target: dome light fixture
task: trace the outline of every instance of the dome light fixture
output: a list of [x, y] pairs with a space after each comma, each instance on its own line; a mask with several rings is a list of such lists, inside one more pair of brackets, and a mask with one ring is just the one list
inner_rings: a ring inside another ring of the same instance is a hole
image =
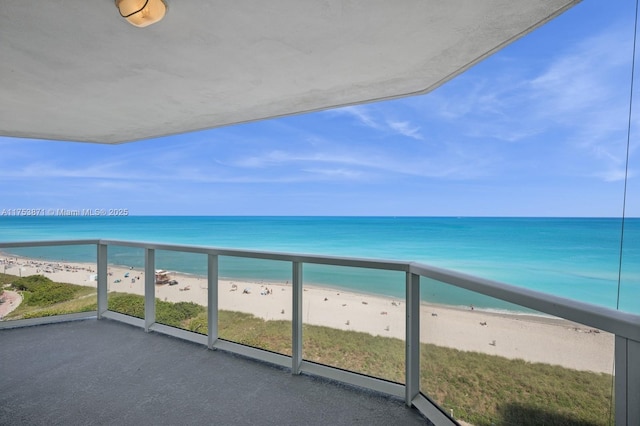
[[118, 8], [120, 15], [133, 25], [139, 27], [145, 27], [161, 20], [164, 16], [166, 12], [166, 5], [163, 0], [115, 0], [116, 7]]

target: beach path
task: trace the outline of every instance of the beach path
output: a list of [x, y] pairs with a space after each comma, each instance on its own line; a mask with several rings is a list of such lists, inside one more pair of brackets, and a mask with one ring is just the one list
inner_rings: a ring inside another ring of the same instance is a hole
[[14, 291], [5, 290], [0, 297], [0, 319], [4, 318], [8, 314], [14, 310], [19, 306], [22, 301], [22, 298], [20, 294]]

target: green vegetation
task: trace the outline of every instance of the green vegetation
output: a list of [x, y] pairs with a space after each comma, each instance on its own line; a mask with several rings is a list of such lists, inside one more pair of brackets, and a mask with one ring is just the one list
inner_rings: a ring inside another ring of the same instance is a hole
[[112, 311], [117, 312], [138, 318], [144, 318], [144, 298], [141, 296], [123, 293], [110, 293], [108, 296], [108, 309]]
[[19, 291], [23, 291], [23, 303], [27, 306], [48, 306], [73, 299], [78, 291], [83, 287], [70, 284], [58, 283], [54, 282], [50, 279], [41, 275], [34, 275], [17, 279], [11, 285], [11, 289]]
[[3, 285], [11, 284], [16, 278], [16, 276], [8, 274], [0, 273], [0, 286], [5, 286]]
[[291, 356], [292, 351], [291, 346], [291, 335], [292, 331], [291, 322], [282, 320], [272, 321], [266, 321], [246, 313], [227, 311], [219, 311], [218, 332], [221, 338], [243, 344]]
[[455, 417], [477, 425], [606, 425], [613, 424], [610, 410], [612, 379], [610, 375], [574, 370], [538, 363], [530, 363], [523, 360], [511, 360], [496, 356], [456, 350], [430, 345], [422, 345], [421, 358], [421, 390], [435, 400], [448, 412], [453, 412]]
[[57, 283], [41, 275], [37, 275], [19, 278], [13, 275], [0, 274], [0, 286], [9, 285], [9, 289], [20, 292], [24, 300], [17, 308], [6, 316], [6, 319], [24, 319], [60, 315], [79, 312], [95, 311], [97, 306], [95, 289], [87, 287], [64, 283]]
[[[477, 425], [551, 425], [578, 426], [614, 424], [609, 411], [611, 400], [611, 376], [516, 360], [422, 344], [421, 349], [421, 389], [456, 418]], [[303, 331], [305, 359], [397, 382], [404, 383], [404, 344], [402, 340], [305, 324]], [[13, 282], [12, 287], [22, 292], [25, 301], [7, 318], [26, 318], [96, 310], [95, 289], [68, 284], [54, 283], [43, 277], [29, 277], [19, 280], [14, 276], [0, 274], [0, 285]], [[219, 311], [219, 336], [224, 339], [287, 355], [291, 355], [291, 321], [265, 321], [247, 313]], [[205, 307], [189, 302], [172, 303], [156, 299], [156, 322], [203, 334], [207, 334], [207, 313]], [[110, 310], [140, 318], [144, 317], [144, 300], [142, 296], [120, 293], [110, 293], [108, 302]]]
[[[156, 299], [156, 322], [174, 327], [187, 328], [193, 318], [206, 313], [205, 307], [191, 302], [180, 302], [174, 303], [163, 301]], [[110, 310], [139, 318], [144, 318], [144, 300], [143, 296], [124, 293], [110, 293], [108, 297], [108, 306]]]

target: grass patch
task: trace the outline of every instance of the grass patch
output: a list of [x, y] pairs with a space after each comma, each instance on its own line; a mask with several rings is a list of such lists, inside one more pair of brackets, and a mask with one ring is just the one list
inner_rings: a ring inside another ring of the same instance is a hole
[[[461, 351], [425, 344], [421, 344], [421, 390], [458, 419], [477, 425], [516, 425], [589, 426], [614, 424], [609, 412], [611, 401], [611, 375], [579, 371], [543, 364], [537, 364], [478, 353]], [[303, 331], [304, 359], [397, 382], [404, 383], [404, 341], [397, 339], [304, 324]], [[28, 303], [21, 304], [8, 318], [28, 318], [96, 310], [96, 288], [48, 282], [39, 278], [21, 281], [14, 276], [0, 274], [0, 284], [16, 283]], [[291, 322], [282, 320], [266, 321], [242, 312], [219, 311], [219, 336], [227, 340], [291, 356]], [[205, 307], [189, 302], [172, 303], [156, 299], [156, 322], [207, 335], [207, 313]], [[121, 293], [108, 293], [109, 310], [140, 318], [144, 318], [144, 300], [143, 296]], [[51, 294], [41, 295], [46, 290], [51, 290]]]
[[395, 382], [401, 383], [405, 382], [404, 372], [405, 368], [405, 342], [399, 339], [376, 336], [367, 333], [361, 332], [339, 330], [327, 327], [306, 325], [303, 328], [303, 354], [305, 359], [316, 362], [381, 378]]
[[88, 312], [97, 310], [97, 302], [96, 289], [72, 284], [54, 282], [48, 278], [38, 275], [19, 278], [13, 275], [5, 274], [0, 274], [0, 285], [9, 285], [9, 289], [20, 292], [23, 299], [19, 306], [4, 318], [9, 319], [24, 319], [60, 315], [81, 312]]
[[421, 389], [449, 412], [453, 412], [455, 417], [477, 425], [566, 425], [577, 426], [614, 424], [609, 412], [611, 400], [611, 375], [573, 370], [541, 363], [530, 363], [523, 360], [512, 360], [496, 356], [472, 352], [466, 352], [422, 343], [421, 358]]
[[184, 323], [189, 321], [195, 317], [206, 312], [206, 308], [204, 306], [196, 304], [192, 302], [180, 302], [174, 303], [163, 301], [156, 299], [156, 322], [175, 327], [185, 328]]
[[280, 320], [266, 321], [247, 313], [228, 311], [219, 311], [219, 337], [232, 341], [250, 346], [288, 355], [292, 355], [291, 339], [292, 327], [290, 321]]
[[44, 307], [71, 300], [82, 287], [70, 284], [53, 282], [51, 279], [41, 275], [33, 275], [19, 278], [12, 282], [10, 288], [17, 291], [22, 291], [23, 299], [22, 303], [28, 306]]
[[[156, 299], [156, 322], [166, 325], [189, 329], [188, 325], [194, 318], [206, 313], [206, 307], [190, 302], [181, 302], [173, 303]], [[108, 298], [108, 306], [110, 310], [138, 318], [144, 318], [144, 296], [125, 293], [109, 293]]]
[[15, 279], [16, 281], [16, 277], [17, 276], [8, 274], [2, 273], [0, 273], [0, 286], [3, 286], [12, 283]]
[[113, 292], [108, 294], [108, 309], [112, 311], [120, 313], [134, 317], [144, 319], [144, 296]]

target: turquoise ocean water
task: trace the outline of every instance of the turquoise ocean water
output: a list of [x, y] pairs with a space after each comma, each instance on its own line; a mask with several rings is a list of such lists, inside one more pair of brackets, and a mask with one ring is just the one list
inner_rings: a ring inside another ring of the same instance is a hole
[[[389, 217], [62, 217], [36, 217], [0, 217], [0, 241], [23, 241], [98, 238], [199, 245], [228, 248], [383, 259], [416, 261], [611, 308], [616, 308], [620, 252], [621, 218], [453, 218]], [[305, 282], [397, 297], [404, 296], [404, 276], [399, 273], [375, 273], [357, 270], [306, 265], [304, 270]], [[622, 259], [620, 309], [640, 314], [640, 218], [626, 220]], [[221, 276], [241, 279], [290, 280], [291, 268], [288, 263], [221, 258]], [[500, 309], [506, 307], [497, 302], [469, 296], [447, 287], [431, 283], [424, 286], [423, 298], [439, 303], [468, 304]], [[13, 254], [72, 261], [95, 261], [95, 249], [61, 247], [53, 249], [49, 248], [12, 249]], [[206, 274], [205, 256], [158, 252], [157, 267], [196, 274]], [[144, 263], [141, 250], [114, 248], [110, 250], [110, 262], [139, 267]]]

